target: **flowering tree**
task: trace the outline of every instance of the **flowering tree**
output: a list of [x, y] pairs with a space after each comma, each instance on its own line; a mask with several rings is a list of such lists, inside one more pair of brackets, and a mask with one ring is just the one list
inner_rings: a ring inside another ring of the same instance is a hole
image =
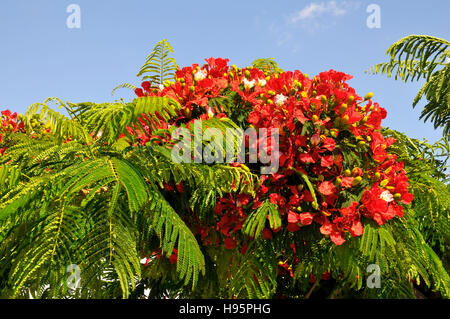
[[[309, 297], [314, 293], [332, 297], [412, 297], [421, 282], [444, 296], [449, 296], [449, 275], [424, 230], [423, 206], [429, 204], [431, 210], [425, 215], [433, 220], [432, 228], [441, 234], [432, 241], [448, 246], [449, 231], [448, 224], [449, 191], [442, 182], [442, 172], [435, 163], [435, 153], [397, 132], [382, 129], [381, 122], [387, 111], [372, 100], [373, 94], [360, 96], [346, 83], [352, 76], [332, 70], [311, 77], [299, 71], [283, 72], [272, 59], [259, 59], [247, 68], [230, 67], [227, 59], [207, 59], [205, 64], [179, 68], [170, 57], [171, 47], [164, 39], [156, 46], [139, 73], [144, 79], [139, 89], [127, 83], [118, 87], [134, 88], [137, 98], [128, 103], [64, 103], [54, 98], [31, 106], [16, 128], [9, 131], [7, 148], [2, 156], [0, 216], [1, 255], [6, 257], [0, 260], [0, 290], [3, 296], [21, 297], [31, 293], [38, 297], [64, 296], [102, 298], [144, 296], [144, 288], [150, 288], [150, 297], [175, 296], [201, 298], [236, 298]], [[173, 153], [180, 141], [179, 130], [183, 128], [192, 142], [200, 132], [204, 137], [211, 128], [224, 135], [230, 129], [259, 129], [259, 135], [242, 138], [243, 153], [215, 154], [215, 162], [197, 162], [194, 158], [208, 146], [226, 147], [229, 140], [212, 139], [191, 145], [185, 161], [174, 161]], [[80, 265], [80, 289], [70, 289], [66, 284], [66, 266]], [[262, 175], [263, 154], [277, 159], [278, 169]], [[373, 267], [379, 271], [383, 285], [367, 283]], [[54, 101], [68, 111], [69, 117], [54, 111], [47, 105]], [[441, 196], [423, 195], [424, 188], [439, 192]], [[275, 131], [279, 138], [276, 149], [272, 138]], [[250, 159], [257, 145], [257, 160]]]

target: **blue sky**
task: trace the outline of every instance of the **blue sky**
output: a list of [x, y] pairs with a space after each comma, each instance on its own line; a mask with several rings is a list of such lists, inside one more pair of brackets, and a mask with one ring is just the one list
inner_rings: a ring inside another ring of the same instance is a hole
[[[388, 110], [388, 117], [383, 124], [403, 132], [412, 137], [434, 141], [441, 137], [441, 130], [434, 130], [432, 123], [424, 123], [418, 119], [423, 102], [414, 111], [410, 105], [422, 83], [404, 83], [381, 76], [371, 76], [363, 72], [372, 65], [387, 60], [385, 53], [390, 44], [407, 35], [424, 34], [450, 39], [449, 0], [410, 1], [364, 0], [270, 1], [179, 1], [107, 0], [0, 0], [0, 107], [23, 113], [29, 105], [53, 96], [72, 102], [92, 101], [97, 102], [113, 101], [121, 96], [127, 99], [133, 97], [124, 89], [111, 96], [111, 89], [123, 82], [138, 84], [137, 71], [157, 41], [166, 38], [174, 48], [174, 56], [180, 66], [201, 63], [208, 57], [225, 57], [238, 66], [246, 66], [257, 58], [274, 57], [282, 69], [289, 70], [299, 69], [311, 76], [332, 68], [355, 76], [350, 82], [360, 95], [373, 91], [375, 100]], [[81, 10], [81, 28], [69, 29], [65, 22], [70, 15], [66, 10], [70, 4], [78, 4]], [[381, 8], [381, 28], [368, 28], [366, 21], [369, 15], [366, 9], [372, 2]]]

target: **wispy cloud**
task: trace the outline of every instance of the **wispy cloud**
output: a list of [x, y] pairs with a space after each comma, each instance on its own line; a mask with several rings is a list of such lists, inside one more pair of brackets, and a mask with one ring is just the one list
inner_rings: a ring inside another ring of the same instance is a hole
[[346, 0], [340, 1], [336, 0], [324, 1], [318, 1], [309, 2], [306, 6], [297, 8], [280, 16], [276, 17], [265, 14], [264, 17], [257, 16], [254, 20], [255, 25], [261, 27], [260, 21], [264, 21], [268, 30], [268, 34], [273, 37], [278, 47], [289, 46], [293, 54], [301, 49], [301, 41], [299, 41], [299, 35], [304, 33], [316, 36], [319, 31], [326, 30], [338, 24], [340, 18], [347, 16], [353, 13], [361, 7], [361, 3], [357, 0]]
[[326, 26], [335, 22], [333, 18], [345, 16], [346, 15], [360, 7], [360, 3], [356, 1], [336, 1], [323, 2], [312, 2], [300, 10], [294, 12], [289, 15], [286, 22], [290, 25], [293, 26], [299, 25], [305, 27], [310, 31], [314, 31], [322, 26]]
[[326, 3], [317, 3], [313, 2], [308, 5], [301, 10], [296, 12], [289, 17], [289, 22], [294, 24], [302, 20], [311, 19], [319, 17], [324, 15], [339, 16], [345, 15], [348, 11], [348, 3], [343, 3], [339, 4], [335, 1], [330, 1]]

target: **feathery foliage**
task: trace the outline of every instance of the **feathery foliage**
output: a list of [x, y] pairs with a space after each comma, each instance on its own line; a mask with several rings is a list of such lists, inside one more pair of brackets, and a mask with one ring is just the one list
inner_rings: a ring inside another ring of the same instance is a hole
[[389, 77], [394, 76], [395, 80], [400, 79], [405, 82], [425, 79], [426, 81], [416, 96], [413, 102], [414, 108], [424, 96], [428, 101], [421, 113], [420, 119], [429, 120], [433, 123], [435, 128], [444, 128], [444, 135], [450, 135], [450, 42], [444, 39], [425, 35], [411, 35], [401, 39], [392, 45], [391, 45], [386, 54], [390, 56], [390, 62], [377, 64], [365, 71], [374, 74], [384, 74]]

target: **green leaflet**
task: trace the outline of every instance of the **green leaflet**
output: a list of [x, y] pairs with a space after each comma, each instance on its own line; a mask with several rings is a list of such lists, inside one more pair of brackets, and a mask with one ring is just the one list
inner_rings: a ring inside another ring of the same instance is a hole
[[275, 229], [281, 227], [281, 217], [278, 210], [277, 206], [266, 199], [260, 207], [247, 217], [242, 229], [244, 234], [245, 234], [252, 238], [257, 238], [265, 227], [265, 222], [268, 218], [271, 229]]

